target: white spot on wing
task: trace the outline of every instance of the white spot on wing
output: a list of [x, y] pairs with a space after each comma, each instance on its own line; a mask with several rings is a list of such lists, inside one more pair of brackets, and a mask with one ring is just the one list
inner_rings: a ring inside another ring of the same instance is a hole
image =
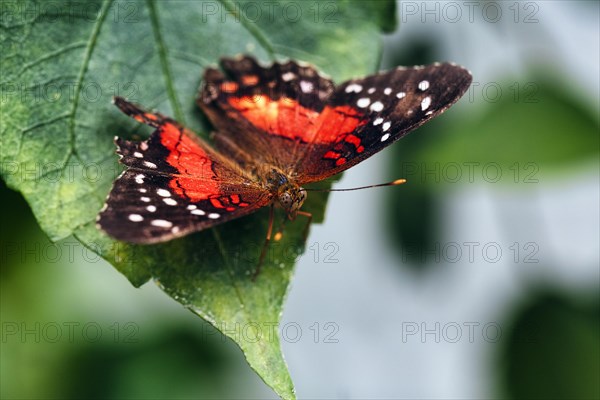
[[431, 98], [428, 96], [423, 99], [421, 103], [421, 107], [422, 111], [424, 111], [430, 106], [431, 102]]
[[138, 222], [143, 221], [143, 217], [141, 215], [137, 214], [130, 214], [128, 217], [129, 220], [133, 222]]
[[150, 198], [148, 197], [142, 197], [139, 199], [143, 202], [150, 202]]
[[147, 142], [141, 142], [139, 146], [141, 150], [145, 151], [146, 150], [148, 149], [148, 145]]
[[292, 72], [287, 72], [282, 75], [282, 80], [287, 82], [292, 80], [297, 76]]
[[160, 219], [156, 219], [151, 221], [151, 225], [159, 227], [168, 228], [170, 228], [173, 224], [172, 222], [165, 220]]
[[189, 210], [194, 210], [198, 207], [197, 206], [192, 204], [193, 205], [188, 205], [187, 208]]
[[384, 94], [387, 95], [391, 94], [392, 90], [392, 89], [388, 87], [384, 89]]
[[371, 105], [370, 109], [376, 112], [379, 112], [383, 110], [384, 106], [381, 102], [377, 101]]
[[400, 99], [404, 98], [406, 95], [406, 93], [404, 92], [398, 92], [396, 95], [397, 98]]
[[146, 167], [154, 169], [158, 168], [157, 167], [157, 165], [151, 162], [147, 161], [143, 161], [143, 163]]
[[366, 108], [370, 103], [370, 99], [368, 98], [360, 98], [357, 102], [357, 106], [362, 108]]
[[354, 83], [349, 85], [348, 85], [345, 90], [346, 93], [350, 93], [352, 92], [357, 93], [361, 92], [363, 88], [361, 85]]
[[145, 175], [141, 174], [139, 174], [135, 176], [135, 179], [136, 183], [140, 184], [144, 183], [144, 181]]
[[170, 197], [171, 195], [172, 194], [168, 191], [164, 189], [157, 189], [156, 193], [160, 196], [163, 197]]
[[381, 141], [383, 142], [387, 140], [390, 136], [390, 135], [391, 134], [387, 133], [385, 134], [381, 137]]
[[[141, 193], [145, 193], [148, 191], [144, 188], [140, 188], [139, 191]], [[138, 183], [140, 183], [139, 181]]]
[[165, 198], [164, 197], [163, 202], [168, 205], [173, 206], [177, 205], [177, 201], [171, 198]]
[[372, 88], [369, 88], [367, 92], [370, 94], [374, 93], [376, 90], [373, 86]]
[[134, 157], [139, 158], [143, 158], [143, 154], [139, 152], [134, 152]]
[[312, 82], [303, 80], [301, 81], [300, 82], [300, 87], [302, 92], [305, 93], [309, 93], [313, 91], [314, 86]]
[[424, 80], [418, 84], [418, 88], [422, 91], [424, 91], [428, 89], [430, 85], [429, 82], [430, 81]]
[[150, 212], [155, 212], [157, 208], [155, 206], [151, 205], [147, 206], [146, 209]]
[[384, 132], [388, 130], [390, 128], [391, 124], [392, 123], [388, 121], [383, 124], [382, 129]]
[[195, 209], [191, 211], [191, 214], [196, 215], [202, 216], [206, 214], [203, 210], [197, 209]]
[[218, 219], [220, 216], [220, 214], [216, 213], [210, 213], [209, 215], [208, 213], [208, 218], [214, 219]]
[[376, 126], [382, 123], [383, 122], [383, 118], [376, 118], [373, 123], [374, 126]]

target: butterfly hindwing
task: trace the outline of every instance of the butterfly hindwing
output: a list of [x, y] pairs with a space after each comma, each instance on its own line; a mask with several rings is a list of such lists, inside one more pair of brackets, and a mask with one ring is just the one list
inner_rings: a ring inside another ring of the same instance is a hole
[[153, 243], [167, 240], [218, 224], [254, 211], [270, 202], [270, 196], [245, 175], [242, 170], [223, 160], [206, 144], [175, 122], [159, 114], [148, 113], [122, 99], [116, 98], [117, 105], [125, 112], [139, 121], [157, 127], [155, 131], [147, 141], [137, 143], [116, 138], [117, 152], [128, 169], [116, 180], [104, 207], [97, 220], [99, 227], [117, 239], [134, 243]]

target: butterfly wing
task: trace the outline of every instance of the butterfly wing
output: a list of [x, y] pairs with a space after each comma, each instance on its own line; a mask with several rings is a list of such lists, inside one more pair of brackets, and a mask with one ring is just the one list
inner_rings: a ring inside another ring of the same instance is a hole
[[240, 168], [222, 157], [194, 134], [174, 121], [159, 114], [149, 113], [120, 98], [116, 98], [115, 103], [124, 112], [139, 121], [157, 128], [147, 141], [137, 143], [116, 138], [117, 152], [127, 169], [115, 182], [104, 207], [97, 219], [98, 226], [114, 238], [127, 242], [148, 244], [168, 240], [248, 214], [270, 203], [271, 195], [260, 186]]
[[447, 109], [461, 97], [470, 85], [471, 75], [467, 70], [454, 64], [438, 63], [423, 67], [400, 68], [344, 83], [336, 88], [331, 81], [309, 65], [292, 61], [263, 67], [250, 57], [243, 57], [222, 59], [223, 72], [211, 68], [206, 71], [198, 102], [217, 129], [215, 140], [217, 149], [247, 168], [259, 163], [274, 165], [291, 176], [296, 176], [299, 183], [319, 181], [347, 169], [374, 154]]
[[302, 144], [308, 142], [309, 127], [317, 121], [325, 106], [325, 101], [333, 92], [334, 86], [331, 80], [320, 75], [315, 68], [307, 64], [291, 61], [284, 63], [274, 63], [268, 67], [263, 67], [252, 57], [242, 56], [235, 58], [225, 58], [221, 60], [222, 71], [212, 68], [206, 70], [197, 102], [209, 118], [217, 131], [214, 139], [216, 148], [222, 153], [235, 160], [241, 165], [248, 166], [256, 163], [274, 165], [285, 171], [289, 170], [296, 162], [300, 153]]
[[304, 147], [304, 152], [299, 158], [295, 168], [300, 183], [319, 181], [345, 170], [376, 153], [449, 108], [467, 91], [472, 79], [470, 72], [459, 66], [449, 63], [437, 63], [431, 65], [407, 68], [403, 67], [363, 78], [348, 81], [336, 88], [307, 137], [309, 141]]
[[453, 64], [435, 64], [424, 67], [401, 68], [360, 79], [348, 81], [336, 88], [330, 80], [320, 75], [313, 67], [296, 62], [276, 63], [267, 68], [260, 66], [251, 56], [222, 60], [224, 72], [208, 68], [198, 102], [216, 127], [215, 150], [192, 133], [169, 118], [147, 112], [120, 98], [115, 99], [117, 106], [124, 112], [139, 121], [157, 128], [148, 141], [137, 143], [116, 139], [120, 159], [128, 168], [116, 181], [98, 220], [99, 227], [117, 239], [137, 243], [151, 243], [164, 241], [215, 225], [252, 212], [272, 202], [272, 194], [258, 183], [253, 173], [256, 168], [266, 165], [276, 166], [302, 184], [321, 180], [338, 173], [367, 158], [444, 111], [458, 100], [470, 86], [471, 76], [467, 70]]

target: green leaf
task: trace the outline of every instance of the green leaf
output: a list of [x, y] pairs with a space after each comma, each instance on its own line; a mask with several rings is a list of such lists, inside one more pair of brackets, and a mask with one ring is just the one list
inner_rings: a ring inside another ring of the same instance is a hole
[[[375, 71], [381, 52], [381, 30], [393, 29], [393, 1], [363, 2], [235, 1], [204, 2], [110, 1], [66, 2], [17, 1], [3, 4], [0, 25], [0, 53], [2, 57], [0, 152], [1, 174], [8, 186], [23, 193], [43, 230], [55, 241], [74, 234], [81, 242], [107, 259], [136, 286], [154, 278], [166, 293], [215, 326], [239, 345], [252, 368], [283, 398], [295, 398], [294, 389], [281, 353], [277, 326], [296, 260], [303, 251], [303, 233], [306, 221], [288, 222], [282, 241], [274, 243], [256, 283], [250, 280], [266, 232], [267, 210], [217, 228], [164, 244], [153, 246], [136, 246], [115, 242], [97, 230], [93, 222], [115, 177], [122, 171], [114, 153], [113, 135], [141, 140], [150, 131], [122, 115], [109, 103], [112, 96], [119, 95], [172, 116], [203, 135], [209, 134], [209, 126], [193, 102], [203, 69], [223, 56], [249, 52], [265, 62], [292, 57], [311, 62], [338, 81]], [[323, 219], [326, 194], [311, 195], [305, 209], [314, 213], [316, 222]]]
[[600, 335], [600, 327], [598, 321], [598, 298], [582, 298], [572, 299], [551, 291], [539, 292], [519, 308], [508, 322], [508, 331], [501, 343], [499, 356], [501, 377], [503, 389], [508, 398], [521, 399], [595, 399], [600, 397], [600, 386], [598, 382], [600, 371], [600, 345], [598, 339]]

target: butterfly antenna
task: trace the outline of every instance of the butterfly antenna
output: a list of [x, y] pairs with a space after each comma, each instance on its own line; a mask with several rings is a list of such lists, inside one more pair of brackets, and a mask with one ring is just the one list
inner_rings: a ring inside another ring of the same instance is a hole
[[328, 192], [341, 191], [350, 191], [366, 189], [371, 188], [391, 186], [394, 186], [406, 183], [406, 179], [398, 179], [393, 181], [385, 183], [366, 186], [353, 188], [335, 189], [309, 189], [311, 188], [304, 189], [307, 191]]

